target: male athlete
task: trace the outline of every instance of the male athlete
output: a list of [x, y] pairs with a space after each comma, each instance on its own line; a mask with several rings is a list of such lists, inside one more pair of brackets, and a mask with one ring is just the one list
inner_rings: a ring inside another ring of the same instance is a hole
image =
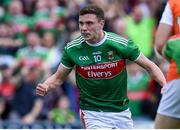
[[155, 79], [162, 87], [166, 84], [165, 78], [160, 69], [143, 55], [138, 48], [133, 42], [115, 34], [109, 32], [103, 31], [104, 21], [104, 13], [102, 9], [95, 5], [90, 5], [81, 9], [79, 15], [79, 25], [81, 36], [80, 36], [65, 46], [60, 65], [57, 71], [43, 83], [42, 83], [37, 86], [37, 95], [44, 96], [50, 90], [63, 83], [63, 82], [74, 67], [76, 72], [76, 81], [77, 85], [80, 90], [80, 110], [81, 118], [84, 128], [92, 129], [97, 128], [133, 128], [133, 122], [131, 118], [131, 113], [129, 109], [129, 100], [127, 96], [127, 79], [126, 64], [125, 60], [128, 59], [134, 61], [141, 66], [147, 70], [154, 80]]
[[[180, 50], [178, 50], [179, 36], [177, 37], [180, 33], [180, 1], [178, 0], [168, 0], [167, 4], [164, 11], [158, 27], [155, 39], [155, 46], [158, 52], [162, 55], [163, 46], [166, 46], [165, 52], [165, 57], [168, 57], [170, 64], [169, 70], [167, 74], [167, 84], [166, 89], [163, 95], [158, 109], [156, 118], [155, 123], [155, 128], [162, 129], [171, 129], [180, 128], [180, 78], [180, 74], [178, 70], [178, 65], [179, 67], [180, 63], [178, 60], [179, 58], [180, 59]], [[173, 42], [167, 42], [167, 41], [171, 35], [176, 35], [176, 37], [177, 38], [170, 38], [170, 41], [175, 41]], [[171, 53], [173, 54], [167, 56], [166, 53], [168, 49], [168, 51], [170, 50], [169, 54]], [[179, 57], [178, 58], [177, 60], [177, 55]], [[166, 43], [168, 43], [167, 47]]]

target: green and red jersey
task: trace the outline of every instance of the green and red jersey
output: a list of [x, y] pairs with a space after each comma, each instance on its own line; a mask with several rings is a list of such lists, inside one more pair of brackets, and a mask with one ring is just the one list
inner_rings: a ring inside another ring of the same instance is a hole
[[83, 110], [101, 111], [110, 112], [119, 112], [124, 110], [128, 108], [129, 100], [127, 96], [127, 78], [126, 65], [125, 60], [128, 59], [133, 61], [137, 59], [140, 55], [140, 51], [136, 45], [130, 40], [128, 40], [113, 33], [105, 32], [105, 36], [99, 43], [95, 44], [91, 44], [85, 41], [83, 37], [80, 36], [71, 42], [66, 45], [64, 49], [61, 62], [64, 66], [68, 68], [73, 68], [75, 65], [76, 71], [76, 83], [80, 90], [80, 108]]

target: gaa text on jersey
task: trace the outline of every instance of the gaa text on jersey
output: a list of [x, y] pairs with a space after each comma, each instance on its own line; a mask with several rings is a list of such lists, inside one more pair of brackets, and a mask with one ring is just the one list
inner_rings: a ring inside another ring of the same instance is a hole
[[83, 61], [88, 60], [89, 60], [89, 57], [87, 56], [79, 56], [79, 60]]

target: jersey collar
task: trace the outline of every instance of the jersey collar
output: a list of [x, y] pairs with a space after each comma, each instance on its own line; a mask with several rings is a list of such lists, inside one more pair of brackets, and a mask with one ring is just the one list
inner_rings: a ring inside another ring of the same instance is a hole
[[107, 33], [104, 31], [105, 34], [103, 39], [99, 42], [94, 44], [92, 44], [86, 41], [86, 43], [90, 46], [95, 46], [93, 47], [100, 46], [102, 44], [103, 44], [107, 37]]

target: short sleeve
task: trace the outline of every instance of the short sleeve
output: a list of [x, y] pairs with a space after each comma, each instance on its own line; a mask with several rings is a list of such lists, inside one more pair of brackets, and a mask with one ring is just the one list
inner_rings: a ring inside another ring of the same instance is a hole
[[124, 49], [123, 53], [126, 59], [128, 59], [132, 61], [133, 61], [137, 60], [140, 55], [140, 51], [137, 45], [136, 46], [132, 40], [128, 40], [128, 43], [125, 47], [125, 51]]
[[65, 67], [70, 68], [70, 69], [74, 67], [75, 64], [74, 63], [70, 57], [69, 56], [67, 50], [67, 48], [65, 47], [62, 54], [61, 62]]

